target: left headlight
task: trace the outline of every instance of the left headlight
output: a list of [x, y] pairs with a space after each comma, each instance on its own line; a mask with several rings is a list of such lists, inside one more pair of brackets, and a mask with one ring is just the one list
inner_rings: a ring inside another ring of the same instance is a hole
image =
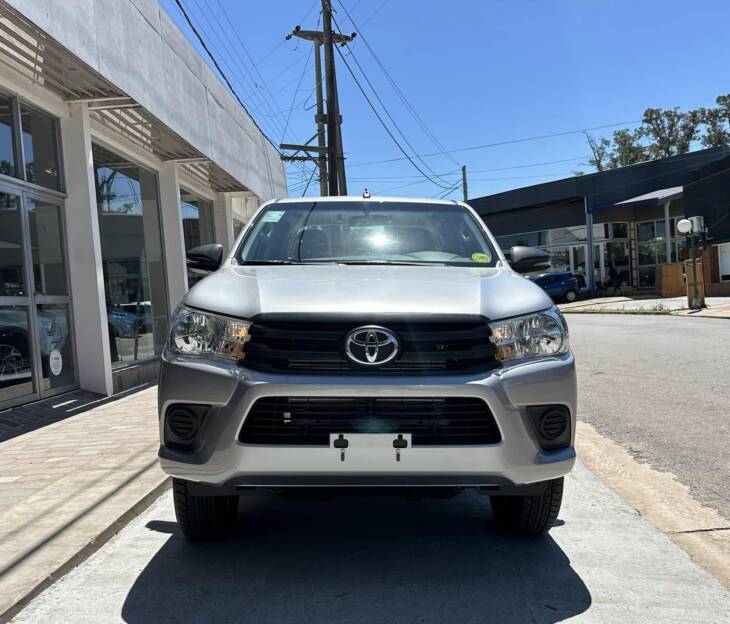
[[490, 323], [492, 334], [492, 339], [496, 346], [496, 358], [501, 361], [512, 361], [532, 357], [561, 355], [569, 350], [569, 337], [566, 323], [557, 308], [552, 308], [543, 312]]
[[172, 321], [169, 340], [169, 348], [177, 353], [219, 357], [237, 361], [245, 358], [245, 344], [250, 339], [249, 330], [251, 325], [249, 321], [230, 318], [202, 312], [181, 306]]

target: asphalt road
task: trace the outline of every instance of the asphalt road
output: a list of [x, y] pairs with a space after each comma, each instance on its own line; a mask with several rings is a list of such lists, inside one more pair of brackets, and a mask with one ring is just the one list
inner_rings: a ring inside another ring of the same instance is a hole
[[566, 316], [571, 334], [571, 342], [577, 361], [579, 380], [579, 418], [590, 423], [601, 433], [623, 446], [640, 461], [648, 462], [656, 469], [673, 473], [681, 483], [689, 486], [692, 496], [702, 503], [711, 506], [730, 520], [730, 321], [723, 319], [709, 319], [663, 316], [573, 314]]
[[32, 601], [13, 622], [39, 624], [54, 622], [151, 624], [157, 622], [208, 622], [370, 624], [451, 623], [550, 624], [567, 620], [583, 624], [618, 622], [625, 624], [722, 624], [730, 621], [730, 593], [581, 464], [566, 479], [566, 491], [560, 518], [548, 537], [524, 539], [497, 534], [486, 497], [470, 491], [451, 499], [412, 501], [397, 497], [347, 496], [329, 500], [285, 498], [265, 493], [242, 498], [237, 532], [227, 539], [191, 545], [182, 538], [175, 523], [169, 491], [84, 563]]

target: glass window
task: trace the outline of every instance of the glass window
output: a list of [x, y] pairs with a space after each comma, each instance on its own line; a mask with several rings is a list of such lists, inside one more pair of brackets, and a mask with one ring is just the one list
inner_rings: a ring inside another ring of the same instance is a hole
[[654, 242], [640, 242], [638, 245], [638, 265], [647, 265], [656, 264], [656, 246]]
[[0, 193], [0, 296], [27, 296], [24, 273], [24, 251], [21, 227], [21, 218], [19, 197], [5, 193]]
[[639, 287], [652, 287], [655, 285], [656, 267], [654, 266], [647, 267], [640, 267], [639, 272]]
[[[213, 210], [212, 203], [180, 188], [181, 208], [185, 248], [186, 252], [198, 246], [215, 242]], [[205, 276], [188, 270], [188, 286], [191, 287]]]
[[21, 116], [23, 151], [27, 181], [49, 188], [58, 189], [60, 180], [56, 137], [56, 122], [51, 118], [21, 104]]
[[0, 311], [0, 402], [19, 398], [34, 392], [30, 343], [28, 310], [27, 306], [1, 306]]
[[164, 345], [168, 313], [162, 249], [157, 180], [154, 174], [95, 144], [93, 150], [104, 279], [112, 363], [120, 364], [150, 357], [160, 353]]
[[655, 238], [654, 222], [647, 222], [645, 223], [639, 223], [637, 226], [637, 237], [639, 241], [646, 241], [651, 240]]
[[730, 243], [726, 243], [724, 244], [718, 245], [718, 249], [720, 276], [720, 281], [730, 281]]
[[68, 295], [66, 277], [61, 212], [60, 206], [33, 199], [29, 199], [28, 204], [28, 211], [35, 293], [41, 295]]
[[628, 238], [628, 223], [617, 222], [612, 224], [613, 234], [613, 238], [621, 238], [623, 239]]
[[12, 104], [10, 99], [0, 95], [0, 173], [12, 176], [17, 176], [15, 153], [14, 153]]

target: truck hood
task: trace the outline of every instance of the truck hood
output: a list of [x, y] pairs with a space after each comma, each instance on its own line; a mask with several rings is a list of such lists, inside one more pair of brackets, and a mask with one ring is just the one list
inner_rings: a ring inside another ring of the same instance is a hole
[[238, 317], [249, 318], [260, 313], [310, 313], [356, 315], [389, 314], [444, 314], [483, 315], [492, 320], [525, 314], [551, 307], [552, 301], [541, 288], [508, 268], [483, 268], [436, 266], [382, 266], [325, 265], [243, 266], [227, 265], [202, 280], [187, 293], [183, 303], [200, 309]]

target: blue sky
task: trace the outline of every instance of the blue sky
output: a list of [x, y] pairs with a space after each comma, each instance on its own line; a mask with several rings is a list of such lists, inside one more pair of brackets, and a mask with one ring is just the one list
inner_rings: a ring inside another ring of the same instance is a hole
[[[354, 29], [340, 3], [345, 6], [385, 68], [438, 142], [449, 150], [639, 120], [644, 109], [649, 106], [690, 108], [713, 105], [716, 95], [730, 93], [730, 47], [727, 43], [730, 5], [726, 0], [611, 0], [496, 1], [492, 0], [333, 0], [338, 24], [347, 34]], [[309, 44], [300, 40], [282, 41], [297, 23], [314, 30], [319, 16], [320, 0], [182, 0], [250, 111], [274, 142], [302, 142], [314, 134], [313, 88], [314, 80]], [[469, 171], [469, 197], [475, 197], [572, 175], [573, 170], [590, 171], [583, 163], [589, 151], [580, 132], [557, 137], [464, 151], [423, 158], [448, 186], [459, 178], [454, 172], [463, 163]], [[405, 159], [378, 122], [338, 56], [338, 76], [349, 193], [360, 193], [365, 186], [375, 193], [429, 197], [445, 191], [425, 178]], [[420, 155], [441, 151], [408, 112], [362, 40], [356, 40], [347, 59], [355, 73], [357, 59], [406, 138]], [[190, 39], [194, 39], [173, 0], [160, 1]], [[290, 194], [301, 194], [305, 173], [290, 166]], [[361, 75], [357, 75], [373, 101], [378, 104]], [[257, 63], [250, 73], [251, 63], [240, 42]], [[315, 179], [307, 194], [318, 193]], [[611, 134], [610, 127], [593, 134]]]

